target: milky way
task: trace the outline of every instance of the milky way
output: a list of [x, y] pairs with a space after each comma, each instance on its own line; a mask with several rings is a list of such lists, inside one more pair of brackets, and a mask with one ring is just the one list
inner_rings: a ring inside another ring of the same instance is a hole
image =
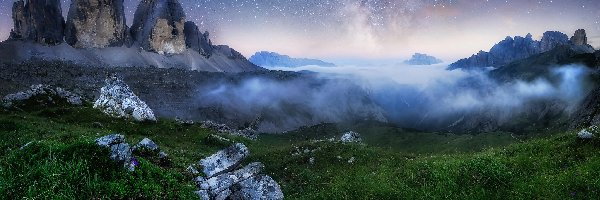
[[[571, 35], [574, 30], [580, 28], [587, 28], [590, 41], [595, 47], [600, 47], [600, 2], [594, 0], [424, 0], [255, 0], [180, 0], [186, 11], [188, 20], [196, 22], [202, 29], [210, 32], [215, 43], [230, 45], [248, 56], [258, 50], [267, 50], [299, 56], [335, 59], [364, 58], [404, 58], [415, 52], [429, 53], [443, 58], [453, 59], [467, 56], [480, 50], [487, 50], [495, 43], [507, 36], [532, 34], [539, 38], [545, 30], [558, 30]], [[12, 26], [10, 17], [12, 1], [2, 0], [0, 4], [0, 39], [6, 39]], [[126, 0], [125, 3], [129, 24], [139, 0]], [[63, 0], [63, 12], [67, 13], [70, 0]]]

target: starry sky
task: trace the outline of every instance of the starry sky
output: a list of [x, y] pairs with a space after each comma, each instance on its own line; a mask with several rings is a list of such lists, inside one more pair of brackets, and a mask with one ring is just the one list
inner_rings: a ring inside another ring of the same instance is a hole
[[[576, 29], [583, 28], [587, 30], [590, 43], [596, 48], [600, 47], [600, 1], [596, 0], [180, 0], [187, 14], [187, 19], [196, 22], [202, 30], [210, 31], [214, 44], [228, 44], [248, 57], [257, 51], [267, 50], [298, 57], [309, 57], [333, 60], [346, 59], [386, 59], [407, 58], [415, 52], [425, 53], [449, 60], [470, 56], [480, 50], [489, 50], [492, 45], [508, 36], [532, 34], [538, 40], [546, 30], [556, 30], [572, 35]], [[11, 14], [12, 0], [0, 0], [0, 40], [6, 39], [12, 27]], [[128, 21], [130, 25], [139, 0], [125, 0]], [[66, 15], [71, 0], [63, 0], [63, 11]]]

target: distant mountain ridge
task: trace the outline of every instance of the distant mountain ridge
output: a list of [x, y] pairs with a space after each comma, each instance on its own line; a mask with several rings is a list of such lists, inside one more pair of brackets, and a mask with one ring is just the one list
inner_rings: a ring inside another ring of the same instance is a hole
[[300, 58], [293, 58], [289, 56], [276, 53], [274, 52], [263, 51], [255, 53], [253, 56], [251, 56], [249, 60], [256, 65], [266, 68], [283, 67], [293, 68], [297, 67], [313, 65], [317, 66], [330, 67], [336, 66], [335, 64], [316, 59]]
[[412, 65], [430, 65], [442, 63], [443, 61], [433, 56], [427, 55], [428, 54], [415, 53], [411, 58], [411, 59], [404, 61], [405, 64]]
[[506, 64], [538, 54], [550, 51], [559, 46], [570, 46], [580, 52], [585, 53], [590, 53], [594, 52], [594, 48], [591, 45], [587, 44], [587, 38], [585, 30], [580, 29], [575, 32], [573, 37], [569, 38], [566, 34], [556, 31], [548, 31], [544, 33], [542, 39], [538, 41], [532, 39], [532, 35], [528, 34], [524, 37], [519, 36], [513, 37], [507, 37], [502, 41], [492, 47], [489, 52], [481, 51], [474, 55], [468, 58], [462, 59], [450, 65], [448, 69], [450, 70], [461, 69], [473, 69], [487, 67], [499, 67]]

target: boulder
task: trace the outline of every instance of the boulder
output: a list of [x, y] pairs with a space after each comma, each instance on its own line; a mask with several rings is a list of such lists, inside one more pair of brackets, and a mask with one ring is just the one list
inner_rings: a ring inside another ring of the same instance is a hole
[[120, 46], [125, 45], [128, 35], [128, 28], [126, 23], [123, 0], [72, 0], [69, 11], [66, 23], [65, 39], [68, 44], [76, 48], [100, 48]]
[[14, 26], [10, 34], [10, 39], [15, 40], [21, 40], [32, 41], [43, 44], [52, 45], [56, 45], [63, 42], [64, 34], [64, 29], [65, 23], [62, 15], [61, 0], [18, 0], [13, 2], [12, 15]]
[[251, 178], [245, 180], [238, 183], [232, 187], [232, 195], [228, 198], [235, 200], [243, 200], [247, 199], [260, 200], [275, 200], [284, 199], [284, 196], [278, 183], [269, 176], [263, 175], [258, 175]]
[[223, 174], [207, 179], [204, 183], [200, 182], [200, 189], [206, 189], [210, 195], [216, 197], [224, 191], [230, 189], [234, 185], [240, 182], [250, 178], [261, 173], [265, 166], [261, 163], [256, 162], [250, 164], [243, 168], [235, 171]]
[[227, 172], [235, 168], [240, 165], [243, 160], [249, 155], [249, 151], [245, 145], [240, 143], [237, 143], [232, 146], [222, 150], [206, 158], [202, 159], [199, 163], [203, 168], [203, 172], [210, 178]]
[[581, 139], [586, 140], [593, 139], [600, 130], [599, 129], [597, 126], [592, 126], [586, 129], [581, 130], [577, 135], [578, 138]]
[[83, 101], [81, 96], [71, 92], [59, 87], [54, 88], [48, 85], [38, 84], [40, 85], [33, 85], [27, 90], [12, 94], [6, 95], [3, 99], [7, 107], [11, 106], [18, 102], [27, 100], [38, 97], [41, 99], [44, 99], [44, 103], [48, 105], [56, 105], [60, 100], [72, 105], [79, 106], [83, 104]]
[[97, 145], [104, 147], [109, 147], [113, 145], [123, 143], [125, 142], [124, 137], [123, 135], [117, 134], [112, 134], [96, 139], [95, 141]]
[[[235, 170], [241, 161], [249, 154], [247, 148], [242, 144], [238, 143], [211, 156], [200, 161], [201, 165], [205, 166], [204, 172], [208, 177], [208, 179], [200, 176], [196, 177], [194, 180], [198, 189], [195, 193], [202, 199], [283, 199], [283, 194], [279, 186], [271, 177], [260, 174], [264, 169], [264, 164], [257, 162], [252, 163], [240, 169]], [[193, 169], [193, 165], [188, 168], [190, 172], [189, 168]]]
[[159, 146], [150, 139], [148, 138], [144, 138], [133, 148], [137, 150], [139, 149], [143, 149], [151, 151], [157, 151], [159, 150]]
[[110, 153], [109, 157], [113, 160], [123, 165], [123, 167], [130, 171], [134, 171], [136, 166], [138, 165], [137, 161], [132, 155], [132, 150], [129, 144], [125, 143], [124, 136], [119, 134], [112, 134], [99, 138], [95, 140], [96, 144], [102, 147], [106, 148], [110, 148]]
[[142, 0], [138, 6], [134, 16], [133, 24], [131, 28], [131, 34], [134, 41], [136, 43], [142, 48], [146, 50], [156, 52], [160, 54], [179, 54], [185, 51], [186, 45], [184, 30], [185, 16], [184, 10], [178, 0]]
[[106, 85], [101, 90], [99, 99], [95, 102], [94, 107], [101, 110], [105, 113], [114, 117], [123, 118], [132, 118], [137, 121], [156, 121], [153, 111], [148, 107], [146, 103], [137, 97], [131, 90], [127, 84], [126, 84], [120, 79], [115, 76], [112, 76], [105, 80]]
[[358, 143], [362, 142], [362, 140], [359, 133], [353, 132], [354, 131], [350, 131], [343, 134], [340, 140], [343, 143]]

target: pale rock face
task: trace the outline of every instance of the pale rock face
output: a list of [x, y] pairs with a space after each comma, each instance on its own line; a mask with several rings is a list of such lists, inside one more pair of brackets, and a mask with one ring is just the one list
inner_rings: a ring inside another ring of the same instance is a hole
[[49, 45], [54, 45], [61, 44], [64, 39], [64, 27], [65, 23], [62, 14], [61, 1], [57, 0], [18, 0], [13, 3], [13, 16], [14, 27], [10, 35], [10, 39], [18, 40], [35, 41], [33, 42]]
[[139, 142], [135, 147], [135, 149], [144, 149], [152, 151], [157, 151], [159, 150], [159, 146], [154, 142], [150, 139], [149, 138], [145, 138]]
[[571, 42], [575, 45], [586, 45], [588, 44], [586, 32], [584, 29], [577, 29], [573, 37], [571, 37]]
[[94, 107], [101, 110], [105, 113], [114, 117], [123, 118], [132, 118], [137, 121], [156, 121], [153, 111], [148, 107], [146, 103], [137, 97], [123, 81], [115, 77], [111, 77], [106, 80], [106, 85], [101, 90], [99, 99], [95, 102]]
[[208, 177], [212, 177], [221, 174], [234, 168], [238, 166], [249, 154], [247, 147], [244, 144], [238, 143], [232, 146], [218, 152], [202, 160], [198, 163], [204, 168], [203, 171]]
[[135, 14], [133, 24], [131, 28], [131, 34], [133, 38], [143, 49], [156, 52], [160, 54], [178, 54], [183, 53], [186, 49], [186, 44], [184, 31], [185, 15], [182, 7], [178, 0], [143, 0], [139, 4]]
[[65, 39], [67, 43], [76, 48], [101, 48], [118, 46], [122, 46], [127, 40], [128, 29], [126, 23], [123, 2], [123, 0], [72, 0], [66, 24]]

